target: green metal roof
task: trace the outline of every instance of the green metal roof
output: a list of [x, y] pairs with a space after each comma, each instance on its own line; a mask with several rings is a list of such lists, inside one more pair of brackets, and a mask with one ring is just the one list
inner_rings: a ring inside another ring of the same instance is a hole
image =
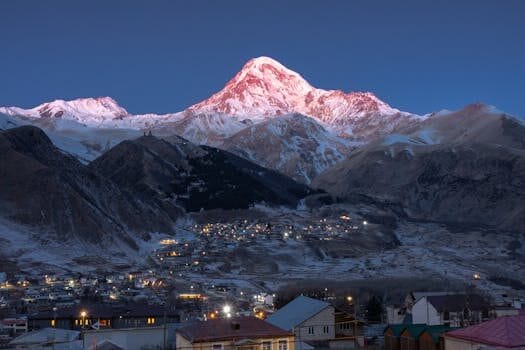
[[409, 333], [413, 338], [418, 339], [419, 337], [429, 326], [428, 326], [424, 324], [416, 324], [414, 325], [408, 325], [405, 330], [408, 330]]
[[404, 324], [397, 324], [395, 325], [391, 325], [387, 327], [384, 331], [385, 334], [389, 329], [392, 330], [393, 335], [397, 337], [399, 337], [403, 331], [407, 328], [408, 325]]
[[402, 333], [407, 329], [410, 335], [410, 336], [418, 340], [421, 335], [425, 332], [429, 333], [435, 343], [437, 343], [441, 334], [456, 329], [456, 328], [448, 326], [442, 325], [435, 325], [431, 326], [424, 324], [395, 324], [387, 327], [384, 331], [385, 334], [389, 329], [392, 330], [393, 336], [400, 337]]

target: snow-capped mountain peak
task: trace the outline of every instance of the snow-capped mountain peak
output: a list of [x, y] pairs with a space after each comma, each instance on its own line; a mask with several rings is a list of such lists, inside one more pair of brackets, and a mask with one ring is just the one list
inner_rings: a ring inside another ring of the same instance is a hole
[[294, 106], [314, 89], [303, 77], [271, 58], [263, 56], [249, 60], [238, 73], [227, 83], [223, 89], [209, 98], [189, 108], [188, 112], [192, 114], [222, 114], [247, 117], [270, 116], [281, 115], [294, 112]]
[[187, 109], [186, 113], [190, 115], [207, 114], [221, 114], [252, 119], [265, 119], [285, 114], [297, 113], [315, 118], [340, 134], [347, 135], [351, 134], [356, 122], [362, 121], [368, 123], [370, 118], [384, 117], [398, 114], [409, 115], [391, 107], [369, 92], [354, 92], [348, 93], [338, 90], [328, 90], [318, 89], [309, 84], [301, 75], [287, 68], [272, 58], [262, 56], [248, 61], [238, 73], [227, 83], [223, 89], [207, 99]]
[[313, 88], [301, 75], [287, 68], [277, 61], [269, 57], [262, 56], [250, 60], [245, 64], [241, 70], [226, 86], [229, 87], [238, 87], [245, 84], [247, 88], [253, 88], [256, 84], [270, 92], [281, 89], [292, 95], [297, 95], [309, 93]]
[[[131, 129], [151, 128], [166, 123], [176, 123], [187, 130], [194, 130], [198, 135], [209, 132], [222, 135], [231, 135], [245, 126], [288, 114], [300, 114], [314, 118], [327, 129], [341, 136], [359, 140], [365, 140], [386, 134], [399, 127], [413, 122], [414, 116], [391, 107], [370, 92], [354, 92], [346, 93], [340, 90], [324, 90], [313, 87], [300, 75], [271, 58], [263, 56], [249, 60], [235, 76], [218, 92], [207, 99], [190, 107], [181, 113], [158, 115], [154, 114], [140, 115], [131, 115], [110, 97], [84, 98], [69, 101], [59, 100], [43, 104], [30, 109], [11, 107], [0, 108], [0, 113], [34, 118], [61, 119], [72, 120], [88, 126]], [[209, 123], [204, 123], [214, 116], [219, 118]]]
[[21, 115], [26, 117], [41, 118], [58, 118], [74, 120], [83, 123], [93, 124], [102, 122], [106, 120], [119, 120], [129, 116], [128, 112], [110, 97], [101, 97], [97, 98], [81, 98], [67, 101], [63, 100], [57, 100], [41, 104], [31, 109], [24, 109], [16, 107], [6, 107], [0, 108], [0, 112], [10, 115]]

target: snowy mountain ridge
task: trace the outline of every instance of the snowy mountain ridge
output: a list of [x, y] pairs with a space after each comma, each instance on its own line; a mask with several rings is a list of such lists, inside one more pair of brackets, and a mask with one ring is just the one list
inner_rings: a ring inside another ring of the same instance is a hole
[[[229, 151], [253, 161], [262, 166], [282, 172], [296, 180], [307, 184], [324, 171], [344, 159], [352, 150], [390, 135], [384, 142], [395, 143], [413, 133], [411, 138], [418, 142], [432, 136], [426, 143], [436, 143], [450, 132], [444, 129], [432, 135], [411, 130], [422, 127], [437, 117], [441, 118], [451, 113], [446, 111], [420, 116], [401, 111], [390, 106], [369, 92], [345, 92], [337, 90], [326, 90], [315, 88], [299, 74], [269, 57], [258, 57], [248, 61], [236, 75], [219, 92], [179, 113], [134, 115], [130, 113], [110, 97], [84, 98], [69, 101], [59, 100], [42, 104], [29, 110], [16, 107], [0, 107], [0, 114], [6, 114], [9, 118], [0, 119], [0, 124], [22, 125], [27, 123], [43, 128], [60, 148], [75, 155], [84, 162], [91, 161], [122, 140], [148, 130], [158, 137], [180, 136], [196, 144], [216, 147]], [[500, 112], [489, 106], [481, 105], [475, 108], [483, 108], [492, 113]]]
[[[16, 107], [0, 107], [0, 112], [12, 116], [21, 116], [31, 118], [59, 118], [73, 120], [88, 126], [99, 127], [126, 128], [142, 129], [165, 123], [175, 122], [186, 119], [186, 124], [191, 123], [191, 119], [203, 115], [219, 115], [232, 118], [235, 125], [240, 121], [260, 122], [269, 118], [296, 113], [311, 117], [320, 122], [327, 128], [344, 137], [350, 137], [355, 133], [356, 125], [363, 122], [370, 124], [367, 120], [396, 118], [411, 119], [416, 115], [396, 110], [369, 92], [355, 92], [347, 93], [337, 90], [325, 90], [312, 87], [302, 76], [269, 57], [258, 57], [247, 62], [244, 66], [225, 86], [222, 90], [203, 101], [191, 106], [182, 112], [161, 115], [155, 114], [133, 115], [110, 97], [82, 98], [68, 101], [60, 100], [44, 103], [33, 108], [27, 109]], [[206, 129], [206, 126], [196, 125], [192, 128]], [[373, 125], [385, 124], [376, 120]]]
[[111, 97], [99, 97], [97, 98], [80, 98], [66, 101], [61, 99], [43, 103], [33, 108], [27, 109], [16, 107], [0, 107], [0, 113], [12, 116], [20, 116], [35, 119], [60, 119], [71, 120], [92, 127], [117, 128], [126, 128], [141, 129], [156, 123], [177, 119], [178, 113], [161, 115], [153, 114], [135, 115], [131, 114]]
[[410, 113], [402, 112], [388, 105], [369, 92], [357, 92], [345, 93], [339, 90], [325, 90], [312, 87], [302, 76], [279, 63], [271, 58], [262, 56], [248, 61], [241, 70], [227, 83], [223, 89], [207, 99], [188, 108], [185, 113], [194, 114], [221, 114], [246, 117], [252, 119], [265, 119], [286, 114], [297, 113], [312, 117], [324, 123], [339, 133], [346, 135], [352, 134], [351, 125], [365, 117], [379, 115], [386, 116], [400, 114], [411, 117]]

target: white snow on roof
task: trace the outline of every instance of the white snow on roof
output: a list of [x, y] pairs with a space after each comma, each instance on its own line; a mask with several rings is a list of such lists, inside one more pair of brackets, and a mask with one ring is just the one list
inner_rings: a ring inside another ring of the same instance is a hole
[[322, 301], [304, 296], [301, 295], [290, 302], [269, 317], [266, 321], [276, 326], [286, 330], [291, 330], [296, 326], [302, 323], [326, 308], [330, 306], [330, 304]]
[[45, 328], [43, 329], [26, 333], [16, 338], [10, 342], [10, 345], [35, 345], [51, 343], [60, 343], [73, 342], [79, 338], [80, 332], [76, 331], [69, 330], [56, 328]]

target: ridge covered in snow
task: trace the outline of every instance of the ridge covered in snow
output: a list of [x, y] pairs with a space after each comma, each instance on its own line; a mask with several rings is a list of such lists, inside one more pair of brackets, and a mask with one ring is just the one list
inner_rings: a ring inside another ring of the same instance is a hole
[[88, 117], [95, 122], [102, 122], [109, 119], [123, 119], [129, 115], [127, 111], [122, 107], [118, 105], [116, 101], [109, 97], [101, 97], [97, 98], [82, 98], [70, 101], [58, 100], [42, 104], [30, 109], [24, 109], [16, 107], [4, 107], [0, 108], [0, 112], [10, 115], [20, 115], [35, 118], [58, 118], [69, 119], [82, 122]]
[[395, 116], [408, 117], [412, 114], [402, 112], [388, 105], [369, 92], [355, 92], [347, 93], [337, 90], [326, 90], [314, 88], [299, 74], [287, 68], [272, 58], [266, 57], [259, 57], [248, 61], [240, 71], [227, 83], [223, 89], [207, 99], [188, 108], [183, 112], [161, 115], [154, 114], [136, 115], [131, 114], [110, 97], [90, 98], [82, 98], [70, 101], [58, 100], [42, 104], [30, 109], [24, 109], [16, 107], [0, 107], [0, 112], [8, 115], [32, 118], [64, 119], [73, 120], [86, 125], [97, 127], [130, 128], [140, 129], [152, 127], [167, 122], [175, 122], [201, 115], [220, 115], [234, 118], [236, 123], [241, 119], [250, 120], [253, 124], [272, 117], [296, 113], [311, 117], [342, 136], [349, 136], [353, 134], [354, 124], [362, 119]]
[[259, 57], [248, 61], [241, 70], [227, 83], [223, 89], [207, 99], [188, 108], [186, 112], [194, 115], [201, 114], [222, 114], [234, 116], [241, 116], [253, 119], [273, 117], [286, 114], [297, 113], [315, 118], [329, 127], [341, 134], [351, 134], [351, 126], [356, 120], [370, 116], [408, 114], [391, 107], [369, 92], [357, 92], [345, 93], [339, 90], [325, 90], [312, 87], [302, 76], [269, 57]]
[[34, 118], [54, 120], [62, 119], [75, 121], [88, 126], [110, 128], [132, 128], [139, 129], [147, 127], [157, 123], [177, 119], [177, 114], [169, 114], [163, 115], [153, 114], [135, 115], [131, 114], [111, 97], [100, 97], [96, 98], [80, 98], [67, 101], [61, 99], [41, 104], [33, 108], [27, 109], [16, 107], [0, 107], [0, 113], [12, 116], [20, 116], [28, 118]]

